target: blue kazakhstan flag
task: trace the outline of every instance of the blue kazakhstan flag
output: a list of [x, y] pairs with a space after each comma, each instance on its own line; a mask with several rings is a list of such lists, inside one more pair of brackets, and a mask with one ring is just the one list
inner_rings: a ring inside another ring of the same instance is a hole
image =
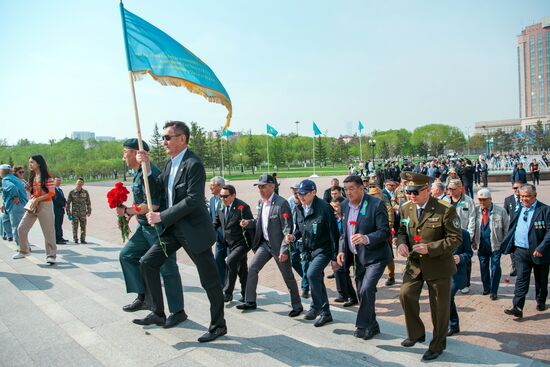
[[269, 134], [273, 136], [274, 137], [276, 137], [278, 135], [278, 131], [270, 125], [268, 124], [266, 124], [267, 132], [267, 134]]
[[364, 128], [364, 127], [361, 121], [359, 119], [358, 124], [358, 129], [360, 133]]
[[317, 136], [322, 134], [321, 130], [318, 127], [314, 121], [313, 123], [313, 127], [314, 135]]
[[205, 97], [208, 101], [224, 105], [228, 111], [224, 130], [228, 128], [232, 114], [232, 105], [229, 95], [219, 80], [209, 66], [182, 45], [161, 30], [125, 9], [121, 1], [120, 5], [128, 69], [132, 73], [134, 80], [139, 80], [147, 73], [162, 85], [183, 86], [189, 91]]

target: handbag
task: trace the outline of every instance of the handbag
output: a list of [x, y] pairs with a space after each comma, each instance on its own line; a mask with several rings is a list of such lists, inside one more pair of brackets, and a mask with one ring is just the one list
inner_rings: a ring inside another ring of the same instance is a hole
[[38, 204], [35, 198], [31, 198], [26, 204], [24, 207], [24, 210], [36, 214], [38, 206]]

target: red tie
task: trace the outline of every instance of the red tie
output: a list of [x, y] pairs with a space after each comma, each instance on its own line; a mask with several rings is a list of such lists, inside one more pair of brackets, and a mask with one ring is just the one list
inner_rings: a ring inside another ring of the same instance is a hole
[[486, 226], [488, 221], [488, 209], [483, 209], [483, 216], [482, 221], [484, 226]]

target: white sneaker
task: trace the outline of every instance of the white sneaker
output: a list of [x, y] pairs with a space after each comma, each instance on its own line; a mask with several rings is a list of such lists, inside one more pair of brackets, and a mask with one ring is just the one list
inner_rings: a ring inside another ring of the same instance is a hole
[[24, 258], [29, 255], [19, 252], [18, 252], [12, 256], [12, 259], [19, 259]]
[[468, 294], [470, 292], [470, 288], [468, 287], [463, 287], [465, 288], [461, 289], [461, 293], [464, 294]]
[[55, 258], [53, 257], [47, 257], [46, 262], [51, 265], [55, 264]]

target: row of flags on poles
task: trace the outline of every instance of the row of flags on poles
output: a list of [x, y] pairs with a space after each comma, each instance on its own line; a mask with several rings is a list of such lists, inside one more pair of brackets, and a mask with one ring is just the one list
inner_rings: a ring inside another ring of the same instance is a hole
[[[266, 130], [267, 134], [272, 136], [275, 137], [278, 135], [278, 131], [272, 126], [270, 124], [266, 124]], [[322, 134], [321, 130], [319, 128], [315, 122], [314, 121], [312, 126], [314, 135], [315, 136], [317, 136]], [[360, 133], [365, 128], [360, 120], [358, 123], [358, 129]]]

